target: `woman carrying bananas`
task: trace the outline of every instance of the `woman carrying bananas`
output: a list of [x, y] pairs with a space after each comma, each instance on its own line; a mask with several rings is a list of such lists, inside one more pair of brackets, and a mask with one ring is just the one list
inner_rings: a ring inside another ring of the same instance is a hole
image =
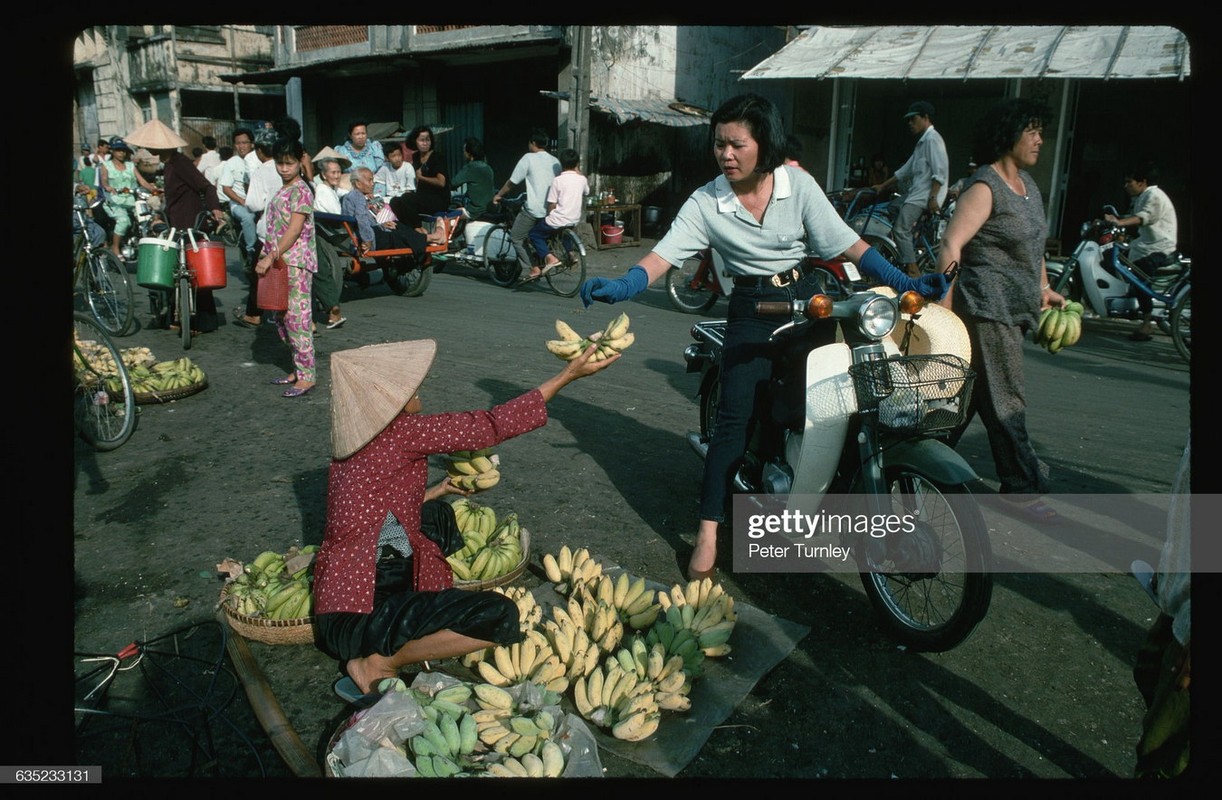
[[1036, 522], [1055, 522], [1058, 514], [1038, 497], [1048, 491], [1047, 467], [1037, 457], [1026, 430], [1022, 340], [1027, 330], [1035, 329], [1042, 308], [1065, 305], [1065, 299], [1049, 287], [1043, 253], [1048, 229], [1041, 194], [1028, 170], [1036, 164], [1042, 143], [1042, 121], [1046, 116], [1039, 104], [1029, 99], [1013, 98], [998, 102], [981, 121], [976, 148], [983, 164], [968, 180], [939, 247], [938, 268], [944, 273], [956, 261], [961, 269], [944, 303], [962, 318], [971, 342], [971, 368], [976, 372], [970, 413], [953, 437], [952, 445], [977, 411], [985, 427], [1000, 483], [1000, 496], [1015, 503], [1022, 514]]
[[516, 602], [497, 591], [476, 592], [453, 588], [453, 574], [445, 556], [462, 549], [463, 541], [449, 503], [439, 499], [447, 493], [469, 494], [444, 480], [428, 488], [428, 456], [490, 447], [544, 425], [548, 418], [546, 404], [568, 383], [607, 368], [617, 357], [594, 362], [595, 344], [535, 389], [489, 410], [423, 414], [419, 389], [435, 357], [436, 343], [428, 339], [365, 346], [332, 354], [332, 460], [329, 472], [326, 529], [314, 566], [315, 644], [334, 658], [362, 694], [369, 694], [383, 678], [396, 677], [406, 665], [462, 655], [488, 647], [522, 640]]
[[591, 278], [579, 290], [586, 307], [594, 301], [612, 303], [630, 299], [670, 269], [710, 246], [721, 255], [733, 279], [725, 341], [721, 397], [713, 436], [706, 455], [701, 493], [699, 530], [688, 568], [688, 579], [700, 579], [714, 575], [718, 527], [724, 522], [731, 480], [746, 449], [756, 411], [757, 388], [769, 379], [776, 353], [767, 340], [784, 319], [756, 316], [755, 302], [808, 298], [820, 291], [817, 278], [799, 269], [808, 253], [824, 259], [848, 259], [863, 272], [901, 292], [915, 290], [936, 300], [946, 289], [944, 275], [927, 275], [914, 280], [886, 260], [843, 221], [813, 177], [802, 168], [782, 165], [786, 152], [786, 131], [775, 105], [759, 95], [747, 94], [728, 99], [711, 117], [711, 149], [722, 174], [693, 193], [678, 212], [668, 233], [644, 259], [619, 279]]

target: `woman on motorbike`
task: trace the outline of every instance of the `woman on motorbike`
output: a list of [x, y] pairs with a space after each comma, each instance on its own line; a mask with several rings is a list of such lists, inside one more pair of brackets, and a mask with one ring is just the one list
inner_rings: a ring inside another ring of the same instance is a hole
[[758, 387], [769, 379], [776, 353], [768, 338], [785, 320], [757, 316], [754, 303], [809, 297], [821, 290], [815, 277], [803, 274], [798, 266], [806, 256], [849, 259], [863, 272], [901, 291], [916, 290], [936, 300], [945, 292], [946, 278], [939, 274], [910, 279], [865, 242], [839, 216], [813, 177], [802, 169], [784, 166], [785, 132], [778, 110], [764, 97], [748, 93], [727, 100], [711, 117], [711, 145], [722, 174], [692, 194], [677, 214], [667, 234], [643, 260], [618, 279], [592, 278], [579, 289], [587, 308], [594, 300], [610, 303], [624, 301], [644, 291], [651, 282], [707, 247], [718, 251], [733, 279], [724, 349], [721, 402], [706, 458], [701, 492], [699, 529], [687, 572], [690, 580], [714, 575], [718, 528], [724, 520], [731, 481], [750, 439], [752, 421], [759, 418], [755, 408]]
[[[1016, 503], [1025, 515], [1038, 522], [1055, 522], [1057, 513], [1038, 498], [1048, 491], [1047, 467], [1039, 460], [1029, 439], [1025, 423], [1023, 340], [1026, 331], [1036, 327], [1041, 308], [1064, 305], [1064, 298], [1049, 287], [1043, 254], [1047, 228], [1041, 193], [1027, 170], [1036, 165], [1042, 143], [1043, 109], [1033, 100], [1012, 97], [999, 103], [982, 119], [977, 148], [984, 164], [969, 179], [941, 242], [938, 257], [939, 272], [958, 262], [961, 269], [945, 301], [963, 321], [971, 341], [971, 365], [976, 374], [971, 413], [979, 412], [986, 429], [1003, 497]], [[952, 439], [956, 440], [970, 420], [970, 415]]]

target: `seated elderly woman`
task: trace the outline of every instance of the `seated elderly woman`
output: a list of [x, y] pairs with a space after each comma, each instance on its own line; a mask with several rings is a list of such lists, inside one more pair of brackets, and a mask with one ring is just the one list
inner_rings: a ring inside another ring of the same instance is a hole
[[[343, 286], [343, 260], [336, 246], [347, 241], [347, 236], [342, 232], [328, 232], [325, 226], [317, 226], [315, 241], [319, 259], [318, 270], [314, 276], [313, 290], [314, 298], [328, 312], [327, 329], [336, 329], [347, 322], [340, 309], [340, 298]], [[314, 159], [315, 171], [319, 179], [315, 186], [314, 208], [316, 212], [332, 214], [343, 214], [341, 195], [349, 193], [341, 187], [343, 169], [351, 163], [330, 148], [326, 148]]]
[[407, 225], [391, 221], [383, 223], [378, 222], [371, 204], [375, 203], [373, 172], [369, 168], [357, 166], [350, 173], [354, 189], [342, 198], [341, 205], [343, 213], [357, 220], [360, 243], [359, 255], [363, 256], [372, 250], [410, 249], [419, 256], [421, 265], [427, 265], [432, 258], [426, 251], [427, 243], [424, 234]]

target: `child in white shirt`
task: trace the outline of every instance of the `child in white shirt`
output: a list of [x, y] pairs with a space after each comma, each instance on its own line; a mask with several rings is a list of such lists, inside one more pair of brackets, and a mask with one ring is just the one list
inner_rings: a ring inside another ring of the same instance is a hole
[[575, 225], [583, 219], [584, 201], [590, 190], [587, 178], [580, 170], [580, 155], [575, 149], [566, 149], [559, 154], [562, 172], [553, 179], [546, 198], [548, 213], [531, 228], [529, 238], [537, 253], [544, 261], [542, 269], [533, 266], [529, 279], [541, 277], [561, 263], [560, 259], [548, 249], [547, 240], [552, 233], [559, 229]]

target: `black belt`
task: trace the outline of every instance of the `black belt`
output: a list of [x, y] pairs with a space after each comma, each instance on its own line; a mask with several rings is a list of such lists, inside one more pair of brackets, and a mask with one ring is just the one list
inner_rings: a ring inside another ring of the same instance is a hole
[[801, 271], [797, 267], [769, 276], [735, 276], [732, 283], [738, 287], [748, 287], [755, 288], [767, 286], [784, 287], [799, 281], [803, 276]]

